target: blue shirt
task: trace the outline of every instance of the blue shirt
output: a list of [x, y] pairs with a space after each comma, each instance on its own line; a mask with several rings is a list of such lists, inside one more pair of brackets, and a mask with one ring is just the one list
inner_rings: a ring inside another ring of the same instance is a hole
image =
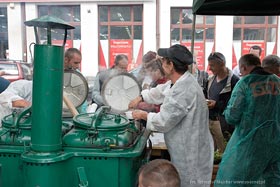
[[10, 81], [0, 76], [0, 93], [1, 93], [9, 86], [10, 82]]

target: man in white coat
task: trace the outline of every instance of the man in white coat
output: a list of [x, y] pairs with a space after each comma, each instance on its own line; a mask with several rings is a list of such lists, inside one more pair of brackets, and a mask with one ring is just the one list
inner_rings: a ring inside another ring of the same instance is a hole
[[129, 103], [129, 108], [136, 108], [139, 102], [143, 101], [154, 104], [161, 104], [160, 113], [149, 113], [139, 110], [135, 110], [132, 114], [134, 119], [142, 119], [147, 121], [146, 127], [148, 130], [162, 132], [164, 133], [165, 142], [171, 157], [171, 161], [178, 170], [181, 180], [181, 187], [198, 186], [210, 186], [213, 164], [214, 149], [213, 148], [213, 142], [208, 125], [208, 117], [209, 113], [205, 98], [201, 88], [192, 74], [188, 72], [188, 65], [193, 64], [193, 57], [190, 51], [184, 46], [176, 44], [168, 48], [159, 48], [158, 55], [162, 57], [162, 66], [169, 81], [149, 90], [143, 90], [140, 96], [136, 98]]
[[26, 80], [19, 80], [12, 82], [5, 91], [0, 94], [0, 127], [2, 118], [8, 115], [12, 114], [13, 110], [22, 110], [27, 107], [31, 105], [32, 99], [32, 81]]

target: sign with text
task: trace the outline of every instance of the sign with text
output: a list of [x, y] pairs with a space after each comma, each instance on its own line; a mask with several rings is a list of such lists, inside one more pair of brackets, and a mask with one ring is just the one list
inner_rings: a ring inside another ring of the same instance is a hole
[[[204, 51], [204, 42], [195, 42], [194, 45], [194, 55], [193, 53], [194, 59], [195, 59], [198, 66], [198, 69], [204, 71], [205, 69], [204, 54], [205, 56]], [[189, 42], [185, 42], [187, 43], [182, 42], [181, 44], [185, 46], [191, 51], [191, 43]]]
[[128, 59], [128, 62], [131, 63], [132, 59], [132, 40], [123, 40], [119, 39], [117, 40], [110, 40], [109, 47], [110, 54], [109, 61], [110, 65], [108, 66], [112, 67], [114, 64], [115, 57], [120, 54], [122, 54], [127, 55]]
[[265, 54], [265, 42], [263, 41], [243, 41], [242, 46], [242, 55], [248, 54], [251, 47], [255, 45], [261, 47], [262, 51], [260, 58], [262, 60], [264, 58]]

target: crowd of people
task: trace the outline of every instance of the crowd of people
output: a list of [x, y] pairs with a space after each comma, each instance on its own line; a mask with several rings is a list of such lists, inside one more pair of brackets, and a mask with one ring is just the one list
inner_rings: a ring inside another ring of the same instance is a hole
[[[129, 103], [128, 108], [133, 110], [132, 115], [135, 120], [144, 120], [148, 131], [164, 132], [164, 139], [172, 161], [158, 160], [152, 161], [139, 170], [139, 187], [154, 186], [184, 187], [189, 186], [208, 186], [212, 176], [214, 150], [224, 154], [214, 186], [234, 186], [234, 181], [253, 181], [264, 180], [267, 186], [280, 186], [280, 153], [279, 146], [280, 140], [279, 136], [280, 130], [279, 109], [280, 103], [280, 58], [276, 55], [269, 55], [260, 60], [261, 48], [257, 46], [252, 46], [249, 52], [241, 57], [237, 66], [232, 70], [227, 67], [225, 56], [219, 52], [211, 52], [207, 58], [211, 75], [204, 71], [198, 70], [194, 55], [185, 46], [177, 44], [167, 48], [159, 48], [157, 52], [149, 51], [143, 57], [143, 61], [135, 76], [142, 88], [141, 94]], [[32, 81], [22, 80], [11, 83], [0, 76], [0, 120], [6, 115], [11, 114], [14, 109], [30, 107], [32, 100]], [[104, 104], [101, 94], [102, 86], [107, 79], [120, 73], [127, 73], [128, 57], [123, 54], [115, 56], [114, 66], [109, 69], [98, 72], [95, 79], [94, 87], [92, 91], [92, 101], [99, 107]], [[79, 70], [82, 57], [81, 53], [78, 49], [70, 48], [65, 53], [64, 68]], [[224, 181], [233, 181], [225, 184]], [[192, 69], [188, 68], [192, 65]]]
[[[279, 104], [280, 99], [279, 94], [279, 83], [280, 58], [275, 55], [268, 55], [261, 61], [260, 57], [261, 51], [259, 47], [252, 46], [248, 54], [241, 57], [239, 61], [237, 75], [226, 66], [226, 60], [223, 54], [219, 52], [212, 52], [208, 57], [209, 70], [213, 73], [210, 77], [204, 72], [200, 72], [197, 67], [193, 67], [193, 76], [189, 77], [188, 66], [194, 62], [188, 50], [178, 44], [166, 49], [159, 49], [158, 54], [161, 58], [162, 67], [168, 81], [153, 88], [143, 90], [140, 96], [131, 101], [129, 108], [138, 109], [133, 112], [133, 118], [147, 121], [147, 130], [160, 132], [164, 133], [165, 142], [171, 157], [171, 161], [177, 170], [182, 186], [210, 186], [213, 160], [212, 154], [214, 150], [224, 154], [213, 186], [236, 186], [235, 182], [240, 182], [244, 184], [265, 184], [265, 186], [279, 186], [280, 182], [279, 174], [280, 168], [279, 137]], [[139, 110], [138, 105], [143, 102], [160, 105], [160, 110], [156, 112], [145, 110]], [[143, 178], [140, 173], [139, 182]], [[208, 137], [211, 131], [212, 138]], [[206, 107], [202, 104], [207, 103]]]

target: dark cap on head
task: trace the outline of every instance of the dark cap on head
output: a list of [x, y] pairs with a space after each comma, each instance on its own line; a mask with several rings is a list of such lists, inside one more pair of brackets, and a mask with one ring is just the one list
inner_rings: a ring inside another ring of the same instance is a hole
[[175, 45], [174, 45], [169, 48], [159, 48], [158, 51], [158, 55], [160, 56], [169, 58], [170, 60], [176, 64], [184, 64], [189, 65], [193, 63], [193, 56], [191, 52], [184, 46], [182, 45], [177, 44]]

